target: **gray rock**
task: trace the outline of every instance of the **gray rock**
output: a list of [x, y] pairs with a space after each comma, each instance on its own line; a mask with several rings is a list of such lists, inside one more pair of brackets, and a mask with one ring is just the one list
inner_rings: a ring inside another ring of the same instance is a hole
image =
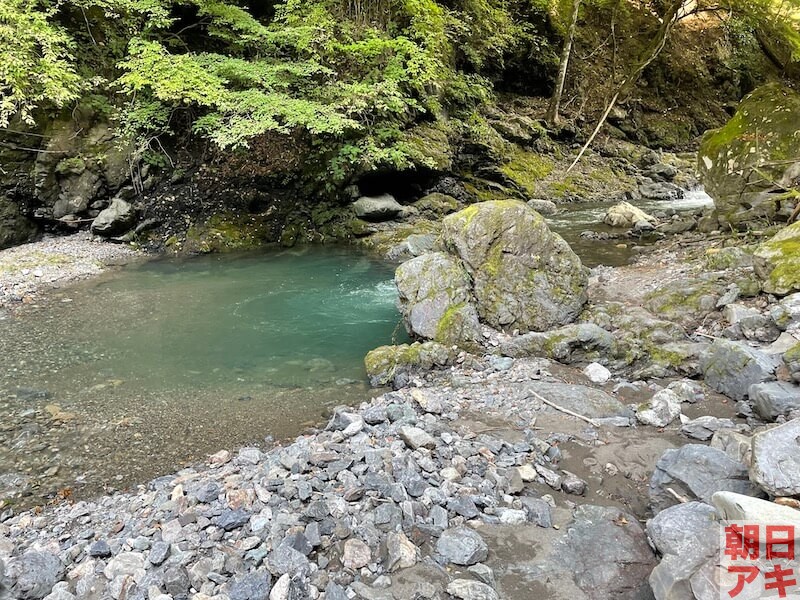
[[755, 434], [752, 438], [752, 449], [750, 471], [750, 478], [769, 494], [773, 496], [794, 496], [800, 494], [800, 418]]
[[443, 222], [442, 242], [447, 250], [460, 258], [472, 279], [472, 290], [481, 320], [498, 329], [517, 329], [521, 332], [546, 330], [572, 322], [586, 303], [587, 274], [579, 259], [560, 236], [551, 232], [542, 217], [523, 203], [508, 200], [478, 203], [445, 218]]
[[749, 390], [749, 397], [757, 414], [762, 418], [768, 421], [773, 421], [779, 417], [788, 415], [791, 411], [800, 409], [800, 386], [785, 382], [768, 382], [752, 385]]
[[228, 595], [231, 600], [263, 600], [267, 598], [271, 590], [271, 575], [264, 568], [250, 573], [238, 575], [232, 580], [228, 589]]
[[398, 216], [403, 210], [403, 206], [398, 203], [393, 196], [386, 194], [373, 197], [363, 196], [353, 203], [352, 207], [357, 217], [367, 221], [376, 222], [391, 220]]
[[680, 429], [681, 433], [691, 438], [706, 441], [712, 438], [715, 432], [721, 429], [732, 429], [737, 426], [729, 419], [710, 416], [702, 416], [683, 424]]
[[781, 330], [787, 331], [794, 331], [800, 329], [800, 293], [795, 293], [787, 296], [780, 300], [780, 302], [770, 307], [770, 315], [775, 323]]
[[339, 585], [332, 581], [330, 581], [327, 585], [325, 589], [325, 600], [349, 600], [349, 599], [344, 589]]
[[395, 280], [399, 295], [399, 305], [407, 331], [412, 335], [446, 344], [457, 344], [476, 341], [480, 336], [478, 313], [472, 300], [470, 279], [460, 260], [443, 253], [429, 253], [406, 262], [396, 269]]
[[472, 580], [464, 579], [455, 579], [447, 585], [447, 593], [462, 600], [499, 600], [498, 593], [488, 585], [484, 583]]
[[557, 205], [552, 201], [544, 199], [530, 199], [527, 203], [528, 206], [540, 214], [548, 216], [556, 214], [558, 211]]
[[551, 509], [548, 503], [544, 500], [540, 498], [525, 497], [521, 497], [520, 500], [527, 516], [528, 521], [533, 523], [540, 527], [547, 528], [552, 527]]
[[[631, 411], [615, 398], [601, 390], [585, 386], [552, 382], [531, 382], [527, 387], [541, 396], [565, 408], [591, 418], [597, 418], [626, 416], [632, 416]], [[531, 402], [537, 402], [534, 396], [530, 398]], [[542, 409], [551, 410], [547, 406], [543, 405]]]
[[683, 190], [677, 186], [668, 182], [651, 182], [640, 185], [639, 192], [643, 198], [658, 200], [673, 200], [682, 198], [684, 195]]
[[117, 235], [126, 231], [132, 226], [135, 220], [135, 211], [132, 205], [124, 200], [115, 197], [112, 201], [109, 207], [103, 210], [93, 221], [91, 225], [91, 231], [99, 235], [108, 236]]
[[401, 426], [398, 431], [400, 438], [405, 442], [407, 446], [414, 450], [421, 448], [427, 448], [432, 449], [436, 447], [436, 440], [429, 434], [425, 431], [419, 428], [410, 426]]
[[226, 531], [231, 531], [242, 527], [250, 521], [251, 513], [243, 509], [235, 509], [237, 510], [225, 509], [219, 516], [214, 519], [214, 524]]
[[759, 383], [776, 379], [774, 374], [777, 364], [773, 358], [740, 342], [717, 339], [702, 358], [700, 367], [704, 375], [706, 384], [718, 391], [736, 400], [744, 400], [748, 395], [750, 386]]
[[208, 481], [194, 492], [194, 496], [201, 502], [210, 504], [218, 499], [220, 491], [220, 487], [216, 482]]
[[88, 552], [89, 556], [102, 558], [111, 556], [112, 552], [108, 544], [105, 540], [98, 540], [92, 544], [89, 548]]
[[488, 547], [479, 534], [466, 526], [454, 527], [443, 532], [436, 544], [435, 549], [437, 556], [441, 558], [444, 563], [450, 563], [465, 566], [473, 565], [486, 559], [488, 555]]
[[747, 317], [740, 320], [738, 324], [745, 338], [761, 342], [774, 342], [780, 335], [781, 331], [770, 318], [759, 314], [759, 315]]
[[730, 492], [717, 492], [712, 497], [712, 503], [722, 518], [728, 521], [736, 521], [789, 524], [794, 525], [796, 530], [800, 530], [800, 512], [796, 509], [765, 500], [742, 495]]
[[720, 429], [713, 434], [710, 445], [713, 448], [719, 449], [731, 457], [735, 461], [747, 465], [750, 463], [751, 448], [751, 438], [745, 435], [729, 429]]
[[693, 404], [702, 401], [705, 396], [701, 385], [691, 380], [684, 379], [670, 383], [666, 388], [672, 391], [677, 395], [681, 402], [685, 402]]
[[63, 576], [64, 567], [60, 559], [56, 556], [48, 552], [28, 551], [20, 556], [9, 559], [6, 565], [5, 572], [6, 587], [10, 593], [10, 598], [21, 600], [40, 600], [49, 594], [54, 586]]
[[417, 547], [409, 540], [403, 532], [388, 533], [386, 540], [387, 556], [385, 565], [388, 572], [393, 572], [399, 569], [403, 569], [411, 567], [417, 563], [418, 557]]
[[653, 518], [648, 520], [646, 530], [649, 538], [658, 552], [662, 555], [688, 555], [697, 547], [709, 550], [715, 548], [719, 534], [719, 524], [715, 508], [707, 504], [699, 502], [689, 502], [669, 507], [661, 511]]
[[623, 201], [609, 208], [604, 217], [603, 222], [611, 227], [630, 228], [640, 222], [649, 224], [651, 227], [657, 223], [656, 218], [646, 213], [632, 204]]
[[407, 260], [424, 254], [433, 251], [437, 237], [435, 234], [411, 234], [406, 239], [391, 247], [386, 253], [386, 258], [393, 261]]
[[639, 422], [646, 425], [651, 425], [655, 427], [665, 427], [671, 423], [681, 414], [680, 399], [672, 390], [665, 389], [659, 391], [653, 396], [648, 404], [644, 404], [637, 408], [636, 417]]
[[282, 542], [273, 550], [268, 559], [268, 564], [273, 574], [279, 575], [300, 573], [307, 572], [309, 568], [309, 562], [306, 555], [294, 548], [288, 543]]
[[676, 493], [687, 496], [691, 499], [700, 499], [707, 503], [711, 501], [711, 496], [718, 491], [732, 491], [749, 495], [759, 495], [759, 489], [750, 481], [747, 468], [720, 450], [702, 445], [690, 444], [677, 449], [667, 450], [658, 461], [649, 485], [649, 492], [651, 504], [655, 513], [678, 502], [666, 488], [672, 488]]
[[150, 551], [148, 557], [149, 562], [154, 565], [158, 566], [165, 562], [170, 553], [170, 545], [162, 541], [155, 541]]
[[576, 475], [568, 471], [564, 471], [564, 476], [561, 483], [561, 489], [566, 493], [580, 496], [584, 495], [587, 487], [587, 483]]

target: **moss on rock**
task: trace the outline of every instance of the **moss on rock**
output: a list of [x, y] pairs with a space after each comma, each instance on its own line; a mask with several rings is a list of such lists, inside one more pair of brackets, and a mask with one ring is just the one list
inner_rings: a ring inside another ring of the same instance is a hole
[[755, 252], [755, 265], [757, 274], [763, 279], [763, 291], [778, 295], [785, 295], [795, 291], [800, 291], [800, 222], [791, 225], [778, 232], [774, 237], [760, 245]]

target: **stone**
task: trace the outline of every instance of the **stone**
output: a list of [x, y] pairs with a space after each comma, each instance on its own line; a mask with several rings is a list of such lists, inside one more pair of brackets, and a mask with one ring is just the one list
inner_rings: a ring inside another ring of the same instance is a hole
[[530, 331], [543, 331], [572, 322], [586, 303], [587, 274], [579, 259], [562, 238], [549, 230], [542, 216], [518, 200], [480, 202], [443, 219], [442, 243], [447, 251], [460, 259], [472, 281], [472, 292], [480, 320], [495, 328], [507, 330], [516, 329], [523, 333]]
[[352, 538], [345, 541], [342, 563], [345, 568], [356, 570], [360, 569], [368, 564], [371, 559], [371, 551], [368, 545], [356, 538]]
[[800, 386], [787, 382], [780, 381], [755, 384], [749, 388], [749, 398], [753, 405], [754, 411], [763, 419], [767, 421], [774, 421], [780, 416], [788, 416], [791, 411], [800, 409]]
[[800, 494], [800, 417], [781, 425], [756, 433], [752, 438], [752, 446], [750, 470], [750, 478], [769, 494], [773, 496], [794, 496]]
[[410, 335], [436, 341], [447, 345], [474, 342], [480, 338], [478, 313], [472, 300], [469, 276], [459, 260], [444, 253], [429, 253], [405, 262], [396, 269], [395, 280], [399, 295], [399, 304], [406, 328]]
[[[654, 517], [648, 520], [646, 530], [649, 538], [658, 552], [662, 555], [672, 554], [680, 556], [689, 554], [696, 545], [704, 548], [713, 547], [716, 540], [719, 536], [717, 514], [715, 508], [705, 503], [693, 501], [669, 507], [660, 512]], [[729, 492], [718, 492], [711, 497], [721, 494], [732, 494]]]
[[394, 197], [389, 194], [385, 194], [372, 197], [362, 196], [351, 205], [357, 217], [370, 222], [378, 222], [391, 220], [398, 216], [403, 210], [403, 206], [396, 201]]
[[770, 317], [759, 315], [742, 318], [738, 324], [739, 328], [746, 339], [755, 341], [771, 343], [778, 339], [780, 335], [780, 330]]
[[699, 177], [707, 192], [714, 200], [717, 217], [724, 228], [758, 220], [787, 220], [795, 203], [788, 197], [781, 199], [781, 195], [797, 176], [797, 160], [786, 160], [786, 157], [800, 157], [800, 142], [795, 133], [797, 128], [795, 115], [800, 111], [800, 94], [775, 82], [758, 88], [743, 99], [734, 117], [722, 128], [709, 131], [703, 137], [698, 155]]
[[64, 568], [60, 558], [48, 552], [28, 551], [20, 556], [9, 559], [5, 567], [5, 576], [0, 594], [4, 593], [6, 588], [10, 594], [9, 599], [28, 600], [40, 600], [49, 594], [54, 586], [62, 577]]
[[425, 431], [417, 427], [409, 426], [403, 426], [398, 429], [398, 433], [401, 439], [405, 442], [407, 446], [413, 450], [424, 448], [432, 449], [436, 447], [436, 440], [429, 434]]
[[92, 557], [98, 557], [103, 558], [111, 556], [112, 552], [108, 544], [105, 540], [99, 540], [91, 544], [88, 551], [88, 555]]
[[650, 181], [639, 186], [639, 193], [644, 198], [663, 201], [681, 199], [684, 195], [683, 190], [674, 184], [667, 182]]
[[231, 582], [227, 592], [230, 600], [263, 600], [267, 598], [271, 590], [271, 575], [265, 569], [260, 569], [254, 572], [236, 575]]
[[765, 500], [730, 492], [717, 492], [712, 497], [712, 503], [723, 520], [730, 521], [739, 521], [795, 525], [796, 531], [800, 531], [800, 512], [796, 509]]
[[701, 359], [700, 367], [704, 375], [706, 384], [712, 388], [726, 395], [735, 400], [742, 400], [748, 397], [750, 386], [775, 379], [776, 361], [771, 357], [740, 342], [717, 339]]
[[[543, 382], [533, 381], [525, 387], [552, 402], [579, 414], [592, 418], [600, 418], [624, 416], [632, 416], [631, 411], [615, 398], [601, 390], [585, 386], [554, 382]], [[541, 409], [551, 410], [544, 404]], [[535, 396], [530, 401], [536, 402]]]
[[293, 574], [307, 571], [309, 567], [309, 562], [305, 554], [299, 551], [284, 540], [275, 548], [269, 556], [268, 564], [272, 573], [276, 575]]
[[118, 198], [114, 198], [109, 207], [101, 211], [97, 217], [92, 221], [91, 226], [92, 232], [106, 237], [121, 234], [131, 228], [135, 220], [136, 214], [132, 205], [126, 201]]
[[455, 579], [447, 585], [447, 593], [456, 598], [463, 600], [500, 600], [497, 592], [488, 585], [484, 583], [477, 581], [465, 579]]
[[684, 379], [670, 383], [667, 388], [677, 395], [681, 402], [685, 402], [693, 404], [702, 401], [705, 396], [701, 385], [691, 380]]
[[770, 307], [770, 315], [775, 324], [783, 331], [796, 331], [800, 329], [800, 293], [795, 293], [785, 297], [775, 304]]
[[421, 198], [415, 202], [413, 206], [421, 212], [430, 214], [433, 216], [440, 217], [458, 210], [458, 202], [456, 198], [447, 194], [438, 192], [433, 192]]
[[540, 527], [547, 528], [552, 527], [551, 507], [543, 498], [521, 497], [520, 501], [526, 513], [527, 520], [535, 524]]
[[584, 495], [588, 484], [582, 479], [576, 475], [568, 471], [564, 471], [564, 476], [561, 483], [561, 489], [566, 493], [580, 496]]
[[611, 377], [611, 372], [605, 367], [599, 363], [593, 362], [588, 365], [583, 369], [583, 373], [588, 379], [594, 383], [601, 384], [608, 382]]
[[250, 521], [251, 513], [243, 509], [235, 509], [237, 510], [226, 509], [217, 517], [213, 520], [214, 524], [226, 531], [231, 531], [242, 527]]
[[677, 449], [667, 450], [658, 460], [649, 485], [650, 503], [655, 513], [678, 502], [666, 488], [671, 488], [678, 494], [709, 503], [715, 491], [732, 491], [749, 495], [761, 495], [758, 489], [750, 480], [747, 467], [733, 459], [721, 450], [698, 444], [689, 444]]
[[143, 555], [137, 552], [121, 552], [109, 560], [103, 572], [107, 579], [112, 580], [121, 575], [132, 577], [137, 580], [144, 576], [145, 563], [145, 559]]
[[390, 247], [385, 254], [386, 258], [391, 261], [404, 261], [433, 251], [435, 246], [437, 236], [433, 234], [427, 234], [419, 233], [417, 234], [411, 234], [402, 241]]
[[537, 212], [542, 215], [549, 216], [556, 214], [558, 211], [557, 205], [552, 201], [544, 199], [530, 199], [527, 203], [528, 206]]
[[169, 556], [170, 552], [170, 545], [162, 541], [157, 541], [153, 543], [148, 556], [148, 561], [155, 566], [158, 566], [164, 563]]
[[710, 416], [702, 416], [691, 420], [683, 424], [680, 429], [681, 433], [691, 438], [703, 441], [710, 440], [716, 431], [723, 429], [732, 429], [737, 426], [729, 419]]
[[381, 346], [370, 351], [366, 356], [364, 361], [367, 374], [371, 385], [377, 387], [384, 386], [394, 382], [396, 378], [405, 376], [418, 370], [429, 370], [435, 368], [441, 368], [454, 364], [460, 351], [435, 342], [416, 343], [391, 346]]
[[636, 412], [636, 417], [639, 422], [643, 424], [661, 428], [665, 427], [671, 423], [681, 414], [680, 399], [672, 390], [666, 389], [657, 392], [651, 399], [649, 403], [641, 405]]
[[751, 447], [751, 438], [745, 435], [729, 429], [720, 429], [712, 435], [710, 446], [723, 451], [735, 461], [746, 465], [750, 463]]
[[441, 558], [444, 563], [468, 566], [481, 562], [488, 557], [488, 547], [480, 535], [473, 530], [464, 526], [444, 530], [435, 545], [436, 555]]
[[777, 295], [783, 295], [800, 291], [800, 255], [797, 251], [797, 247], [800, 242], [800, 221], [784, 228], [769, 240], [761, 244], [754, 253], [756, 274], [763, 280], [762, 287], [765, 292]]
[[629, 203], [623, 201], [609, 208], [604, 217], [603, 222], [608, 225], [613, 227], [630, 228], [639, 222], [644, 222], [653, 225], [657, 224], [657, 219]]
[[393, 572], [399, 569], [409, 568], [415, 565], [418, 560], [418, 552], [417, 548], [406, 536], [403, 532], [388, 533], [386, 540], [387, 556], [385, 566], [387, 572]]

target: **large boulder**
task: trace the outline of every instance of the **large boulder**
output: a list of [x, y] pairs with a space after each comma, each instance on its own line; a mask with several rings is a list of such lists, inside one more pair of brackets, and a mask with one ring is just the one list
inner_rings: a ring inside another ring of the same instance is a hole
[[125, 232], [132, 226], [135, 220], [135, 211], [132, 205], [124, 200], [115, 198], [111, 203], [109, 207], [100, 212], [98, 216], [94, 219], [91, 225], [91, 229], [94, 233], [105, 236], [110, 236]]
[[37, 231], [35, 225], [22, 214], [18, 205], [4, 196], [0, 196], [0, 249], [20, 244], [30, 240], [34, 236]]
[[442, 237], [445, 248], [462, 260], [473, 282], [473, 292], [480, 318], [493, 327], [500, 329], [516, 329], [522, 332], [546, 330], [572, 322], [586, 304], [587, 273], [578, 257], [561, 237], [550, 231], [541, 215], [520, 201], [502, 200], [475, 204], [444, 219]]
[[364, 196], [355, 201], [352, 206], [356, 216], [364, 220], [374, 222], [378, 222], [390, 220], [396, 218], [403, 210], [403, 206], [398, 203], [393, 196], [386, 194], [373, 197]]
[[788, 218], [796, 202], [790, 195], [782, 194], [800, 174], [800, 138], [797, 134], [797, 116], [800, 112], [800, 94], [775, 82], [759, 88], [746, 97], [741, 103], [734, 117], [722, 128], [710, 131], [704, 137], [700, 148], [698, 164], [700, 178], [706, 190], [714, 200], [719, 219], [724, 224], [737, 225], [755, 219]]
[[748, 397], [751, 386], [762, 382], [774, 380], [777, 363], [773, 358], [740, 342], [717, 339], [712, 345], [701, 361], [701, 369], [704, 375], [706, 384], [712, 388], [736, 400], [742, 400]]
[[800, 290], [800, 221], [781, 230], [773, 237], [759, 246], [754, 254], [756, 272], [764, 281], [762, 287], [765, 292], [780, 295], [784, 295]]
[[399, 294], [399, 305], [404, 317], [406, 328], [410, 334], [445, 344], [458, 344], [478, 340], [480, 333], [477, 312], [472, 302], [469, 277], [460, 260], [443, 253], [431, 253], [417, 257], [400, 265], [394, 275]]
[[800, 419], [794, 419], [784, 424], [755, 434], [752, 439], [752, 453], [750, 469], [750, 478], [772, 496], [794, 496], [800, 494]]
[[435, 368], [442, 368], [454, 364], [458, 355], [458, 351], [435, 342], [418, 343], [378, 347], [369, 352], [365, 358], [365, 368], [371, 385], [378, 387], [387, 385], [399, 380], [418, 370], [425, 371]]

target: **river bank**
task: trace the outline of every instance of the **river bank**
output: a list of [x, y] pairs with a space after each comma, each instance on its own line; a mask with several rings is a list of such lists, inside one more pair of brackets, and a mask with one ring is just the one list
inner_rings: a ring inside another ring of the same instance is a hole
[[127, 245], [109, 243], [86, 232], [81, 232], [65, 237], [47, 236], [38, 241], [0, 250], [0, 310], [13, 311], [21, 305], [34, 303], [44, 291], [62, 287], [78, 281], [97, 276], [110, 268], [124, 265], [145, 258], [146, 254]]

